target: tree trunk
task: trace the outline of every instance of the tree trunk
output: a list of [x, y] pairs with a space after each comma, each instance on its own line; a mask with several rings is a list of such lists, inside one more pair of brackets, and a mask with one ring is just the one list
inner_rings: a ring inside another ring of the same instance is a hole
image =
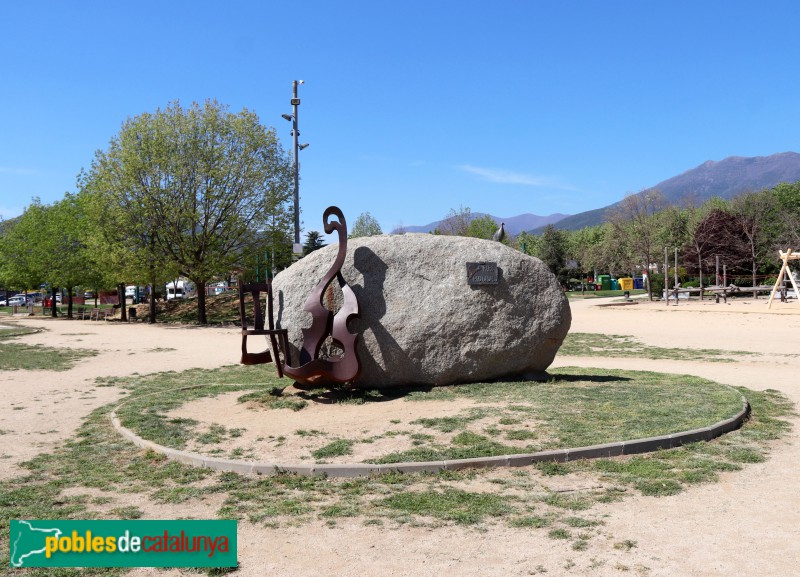
[[73, 317], [73, 287], [69, 287], [71, 288], [68, 288], [68, 312], [67, 317], [70, 319], [74, 318]]
[[57, 308], [57, 304], [56, 295], [58, 291], [58, 287], [53, 287], [51, 294], [51, 317], [56, 318], [58, 313]]
[[155, 300], [156, 290], [156, 280], [154, 275], [151, 279], [150, 291], [149, 300], [149, 317], [148, 321], [151, 325], [156, 323], [156, 304]]
[[206, 306], [206, 283], [203, 281], [195, 281], [196, 288], [198, 300], [198, 323], [203, 325], [207, 325]]
[[698, 257], [698, 265], [699, 277], [700, 299], [702, 302], [703, 298], [703, 278], [702, 259]]
[[121, 283], [117, 285], [118, 299], [118, 303], [120, 307], [121, 311], [121, 320], [126, 323], [127, 319], [127, 313], [125, 291], [125, 283]]

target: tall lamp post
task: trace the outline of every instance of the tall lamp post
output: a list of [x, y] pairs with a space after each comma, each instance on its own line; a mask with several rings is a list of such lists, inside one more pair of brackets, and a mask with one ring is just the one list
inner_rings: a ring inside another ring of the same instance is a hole
[[305, 83], [303, 80], [294, 80], [292, 84], [293, 92], [292, 98], [290, 102], [293, 108], [293, 114], [282, 114], [282, 117], [288, 121], [292, 122], [293, 150], [294, 172], [294, 240], [293, 253], [298, 254], [302, 253], [302, 246], [300, 242], [299, 177], [299, 151], [304, 149], [310, 145], [306, 143], [302, 144], [299, 143], [298, 115], [298, 107], [300, 104], [300, 100], [298, 96], [298, 86]]

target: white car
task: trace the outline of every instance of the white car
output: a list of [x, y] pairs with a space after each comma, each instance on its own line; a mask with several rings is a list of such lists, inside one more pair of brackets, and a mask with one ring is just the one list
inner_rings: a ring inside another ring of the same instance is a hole
[[[26, 303], [26, 299], [25, 295], [16, 295], [8, 299], [7, 306], [25, 306]], [[28, 299], [27, 302], [30, 302], [30, 299]]]

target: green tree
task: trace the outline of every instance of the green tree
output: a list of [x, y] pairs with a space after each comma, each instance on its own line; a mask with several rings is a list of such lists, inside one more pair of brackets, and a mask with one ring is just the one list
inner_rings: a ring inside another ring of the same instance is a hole
[[565, 232], [555, 228], [551, 223], [545, 227], [542, 233], [537, 256], [547, 265], [550, 270], [557, 278], [562, 285], [566, 285], [569, 277], [569, 272], [566, 267], [567, 253], [567, 241]]
[[[52, 288], [67, 287], [71, 296], [74, 286], [85, 285], [95, 288], [102, 286], [102, 275], [91, 251], [87, 249], [85, 241], [85, 225], [86, 217], [74, 195], [66, 194], [64, 199], [50, 205], [43, 205], [38, 199], [34, 199], [14, 225], [8, 229], [0, 242], [0, 252], [6, 265], [6, 273], [13, 283], [25, 289], [48, 283]], [[68, 316], [72, 317], [72, 298], [68, 299]], [[55, 316], [56, 308], [54, 303], [51, 313]]]
[[601, 270], [607, 271], [612, 274], [621, 271], [628, 271], [636, 265], [631, 258], [630, 251], [625, 239], [620, 230], [608, 222], [606, 222], [599, 226], [598, 235], [599, 240], [592, 252], [592, 258], [597, 273]]
[[354, 222], [349, 235], [349, 238], [353, 238], [369, 236], [374, 236], [383, 234], [381, 227], [377, 220], [368, 212], [364, 212], [357, 217]]
[[127, 120], [106, 151], [98, 152], [86, 180], [110, 223], [123, 223], [119, 236], [109, 235], [121, 252], [136, 255], [132, 271], [142, 275], [171, 274], [173, 270], [191, 280], [197, 286], [199, 323], [206, 324], [205, 285], [215, 277], [228, 277], [234, 269], [241, 268], [246, 256], [258, 250], [259, 231], [267, 229], [272, 215], [280, 215], [281, 226], [288, 220], [292, 178], [290, 161], [283, 151], [273, 130], [263, 127], [255, 114], [246, 110], [234, 115], [216, 101], [208, 101], [202, 106], [195, 104], [185, 109], [176, 102], [163, 109]]
[[538, 247], [541, 237], [538, 235], [532, 235], [524, 231], [515, 237], [513, 243], [516, 248], [525, 254], [535, 256], [538, 252]]
[[689, 225], [690, 209], [687, 209], [671, 205], [659, 211], [657, 220], [658, 232], [656, 242], [660, 245], [669, 249], [678, 248], [686, 244], [690, 240]]
[[[484, 215], [479, 217], [473, 217], [468, 224], [465, 236], [490, 240], [492, 239], [495, 232], [500, 228], [490, 215]], [[507, 242], [508, 236], [507, 234], [505, 242]]]
[[777, 220], [780, 225], [779, 231], [773, 245], [774, 250], [800, 247], [800, 181], [793, 183], [781, 183], [772, 189], [776, 200], [778, 213]]
[[[31, 257], [31, 253], [28, 245], [32, 234], [36, 234], [30, 218], [25, 220], [21, 216], [3, 222], [3, 229], [0, 238], [0, 280], [5, 288], [26, 289], [37, 285], [42, 281], [38, 271]], [[34, 207], [41, 206], [40, 200], [34, 198], [31, 206], [26, 208], [25, 214]]]
[[[120, 185], [122, 181], [110, 170], [96, 170], [89, 174], [82, 172], [79, 177], [79, 198], [87, 216], [86, 231], [86, 244], [102, 268], [106, 284], [116, 286], [119, 296], [119, 302], [124, 305], [125, 284], [150, 285], [149, 322], [156, 323], [155, 287], [162, 285], [168, 279], [178, 276], [177, 268], [166, 253], [158, 250], [156, 242], [157, 226], [149, 212], [142, 210], [128, 190]], [[127, 319], [126, 307], [122, 306], [122, 319]]]
[[575, 262], [581, 282], [581, 290], [583, 293], [584, 285], [585, 272], [591, 270], [595, 265], [595, 247], [602, 239], [599, 226], [593, 227], [585, 227], [579, 230], [566, 232], [567, 244], [567, 257]]
[[306, 240], [303, 246], [303, 255], [306, 256], [309, 254], [326, 246], [323, 240], [320, 232], [316, 231], [309, 231], [306, 236]]

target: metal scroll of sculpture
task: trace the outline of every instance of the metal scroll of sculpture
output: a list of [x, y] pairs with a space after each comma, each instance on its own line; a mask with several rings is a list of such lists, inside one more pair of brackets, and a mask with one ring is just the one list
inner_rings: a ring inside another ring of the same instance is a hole
[[[359, 315], [358, 299], [341, 274], [341, 269], [347, 252], [347, 231], [345, 219], [339, 207], [331, 206], [323, 214], [324, 231], [328, 234], [337, 231], [339, 239], [337, 255], [332, 266], [314, 288], [304, 304], [304, 310], [312, 315], [312, 326], [302, 329], [303, 343], [300, 349], [299, 367], [291, 366], [289, 353], [287, 329], [276, 329], [273, 320], [272, 306], [273, 302], [271, 285], [263, 284], [240, 285], [240, 311], [242, 323], [242, 364], [262, 364], [274, 360], [279, 376], [287, 376], [303, 383], [346, 383], [356, 379], [361, 368], [356, 349], [358, 334], [350, 333], [347, 327], [349, 320]], [[323, 297], [335, 277], [342, 291], [343, 305], [335, 315], [323, 305]], [[248, 353], [246, 345], [247, 335], [269, 335], [272, 352]], [[245, 315], [245, 296], [248, 292], [252, 294], [255, 305], [253, 330], [248, 327]], [[342, 354], [325, 358], [320, 357], [320, 351], [329, 336]], [[261, 291], [267, 293], [268, 328], [264, 327], [265, 321], [259, 301]], [[335, 216], [339, 221], [330, 221], [331, 216]], [[280, 355], [280, 348], [283, 352], [283, 361]]]
[[[311, 327], [303, 330], [303, 345], [300, 351], [300, 366], [296, 368], [284, 363], [283, 372], [298, 381], [308, 383], [320, 381], [332, 381], [338, 383], [343, 383], [354, 380], [360, 371], [360, 364], [356, 351], [357, 334], [350, 333], [346, 323], [360, 312], [355, 294], [345, 281], [341, 273], [347, 249], [347, 232], [345, 219], [340, 209], [336, 207], [329, 207], [323, 214], [324, 231], [329, 235], [335, 230], [339, 235], [338, 253], [332, 266], [312, 291], [304, 305], [304, 309], [312, 315], [313, 321]], [[343, 293], [343, 303], [340, 309], [335, 315], [323, 306], [322, 300], [326, 290], [335, 277]], [[320, 350], [328, 336], [332, 337], [334, 344], [344, 352], [341, 356], [325, 359], [319, 357]], [[329, 220], [332, 215], [338, 217], [338, 222]]]

